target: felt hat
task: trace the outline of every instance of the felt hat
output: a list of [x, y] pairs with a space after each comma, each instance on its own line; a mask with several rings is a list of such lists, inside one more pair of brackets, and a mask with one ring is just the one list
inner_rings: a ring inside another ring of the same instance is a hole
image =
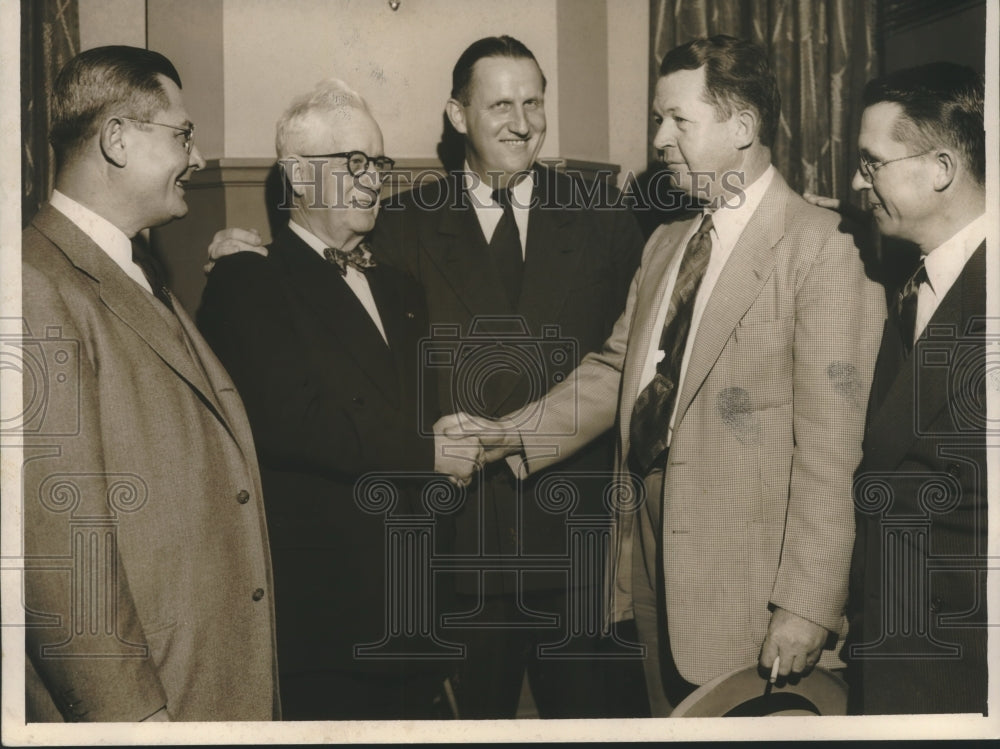
[[700, 687], [680, 703], [672, 712], [671, 717], [734, 717], [810, 715], [846, 715], [847, 685], [840, 677], [825, 668], [817, 667], [794, 683], [785, 679], [780, 679], [768, 689], [768, 680], [760, 675], [759, 668], [755, 665], [742, 668], [716, 678]]

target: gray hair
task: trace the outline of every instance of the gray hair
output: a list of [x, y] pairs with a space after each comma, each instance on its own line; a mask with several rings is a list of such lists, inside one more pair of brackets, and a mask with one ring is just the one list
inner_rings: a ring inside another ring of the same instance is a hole
[[316, 115], [342, 113], [346, 110], [356, 110], [372, 116], [364, 99], [344, 82], [336, 78], [328, 78], [318, 83], [312, 91], [295, 98], [277, 121], [275, 144], [279, 160], [300, 149], [305, 135], [310, 132], [313, 119]]

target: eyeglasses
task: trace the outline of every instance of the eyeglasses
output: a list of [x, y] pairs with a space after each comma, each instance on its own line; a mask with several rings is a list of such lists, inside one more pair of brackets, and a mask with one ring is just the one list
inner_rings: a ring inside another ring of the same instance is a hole
[[381, 178], [393, 170], [395, 163], [393, 159], [383, 156], [371, 157], [361, 151], [344, 152], [316, 155], [306, 155], [302, 157], [308, 159], [331, 158], [341, 158], [346, 159], [348, 172], [355, 177], [366, 173], [372, 165]]
[[169, 128], [177, 131], [183, 133], [185, 137], [183, 142], [183, 146], [186, 152], [190, 154], [193, 144], [193, 137], [195, 129], [194, 124], [189, 124], [185, 127], [176, 126], [164, 123], [140, 120], [120, 115], [119, 119], [125, 120], [140, 124], [152, 125]]
[[858, 170], [867, 182], [871, 183], [875, 173], [885, 165], [900, 161], [919, 157], [929, 153], [934, 149], [929, 149], [923, 152], [877, 162], [871, 162], [865, 159], [864, 156], [859, 154], [859, 165]]

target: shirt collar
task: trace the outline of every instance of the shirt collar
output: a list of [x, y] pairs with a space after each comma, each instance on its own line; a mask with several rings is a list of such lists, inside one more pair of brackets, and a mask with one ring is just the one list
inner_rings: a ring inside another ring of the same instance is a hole
[[325, 259], [325, 250], [330, 246], [314, 234], [297, 223], [293, 220], [290, 220], [288, 225], [290, 230], [298, 236], [310, 247]]
[[986, 215], [983, 213], [925, 256], [924, 262], [929, 284], [936, 294], [950, 287], [959, 276], [967, 261], [985, 239], [986, 233]]
[[54, 190], [49, 202], [51, 206], [62, 213], [96, 244], [102, 250], [133, 280], [146, 290], [152, 290], [142, 270], [133, 261], [131, 239], [122, 231], [106, 219], [58, 190]]
[[[479, 178], [477, 174], [471, 170], [469, 163], [464, 162], [463, 183], [465, 188], [475, 199], [476, 208], [494, 205], [492, 197], [493, 190], [488, 183]], [[535, 173], [532, 168], [510, 191], [512, 198], [512, 207], [516, 210], [527, 210], [530, 205], [535, 182]]]
[[60, 211], [121, 266], [132, 265], [131, 240], [120, 229], [98, 214], [57, 190], [54, 190], [49, 202], [51, 206]]
[[751, 217], [757, 209], [763, 197], [774, 178], [776, 171], [773, 165], [769, 165], [767, 169], [753, 182], [742, 190], [743, 202], [731, 199], [729, 204], [724, 204], [712, 213], [714, 227], [720, 243], [730, 249], [735, 246]]

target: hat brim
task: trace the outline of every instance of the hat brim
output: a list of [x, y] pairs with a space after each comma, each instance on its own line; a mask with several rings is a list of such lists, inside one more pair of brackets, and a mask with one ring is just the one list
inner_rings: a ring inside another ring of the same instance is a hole
[[672, 717], [730, 717], [816, 715], [845, 715], [847, 705], [847, 685], [841, 678], [825, 668], [818, 667], [794, 683], [783, 679], [766, 691], [768, 681], [759, 674], [758, 666], [743, 667], [716, 678], [700, 687], [680, 703], [671, 714]]

